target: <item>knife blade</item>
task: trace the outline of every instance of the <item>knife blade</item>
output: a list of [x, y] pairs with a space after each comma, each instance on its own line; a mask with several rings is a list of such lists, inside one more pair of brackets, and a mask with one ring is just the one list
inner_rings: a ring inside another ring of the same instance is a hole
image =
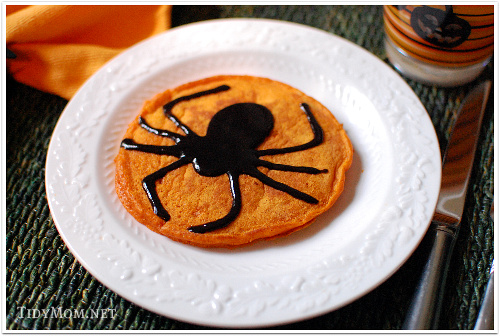
[[473, 88], [465, 98], [459, 108], [443, 161], [441, 188], [432, 222], [425, 238], [431, 248], [419, 282], [403, 324], [403, 329], [412, 330], [437, 329], [443, 296], [451, 256], [459, 230], [464, 208], [471, 173], [483, 117], [491, 87], [491, 81], [485, 81]]

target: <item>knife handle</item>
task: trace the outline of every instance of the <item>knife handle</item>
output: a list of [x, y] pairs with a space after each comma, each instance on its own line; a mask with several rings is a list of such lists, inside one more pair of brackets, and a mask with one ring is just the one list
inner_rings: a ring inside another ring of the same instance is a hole
[[456, 230], [451, 229], [447, 226], [441, 225], [437, 222], [433, 221], [426, 237], [429, 241], [431, 248], [430, 252], [418, 285], [409, 308], [406, 319], [403, 324], [402, 329], [409, 330], [422, 330], [437, 329], [446, 279], [447, 272], [449, 267], [451, 256], [456, 239]]

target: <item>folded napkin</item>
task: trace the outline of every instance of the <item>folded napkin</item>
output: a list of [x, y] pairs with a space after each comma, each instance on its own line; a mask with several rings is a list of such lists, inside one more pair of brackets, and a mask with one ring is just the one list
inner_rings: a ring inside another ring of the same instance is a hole
[[17, 81], [44, 91], [70, 99], [83, 83], [106, 62], [119, 53], [139, 41], [168, 29], [171, 23], [171, 6], [165, 5], [33, 5], [29, 6], [17, 5], [6, 5], [6, 38], [7, 48], [15, 54], [16, 58], [7, 60], [8, 71]]

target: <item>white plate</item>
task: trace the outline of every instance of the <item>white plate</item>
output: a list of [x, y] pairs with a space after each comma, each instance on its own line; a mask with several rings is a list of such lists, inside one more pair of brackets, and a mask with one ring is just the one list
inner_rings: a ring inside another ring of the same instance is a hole
[[[105, 285], [123, 297], [153, 312], [191, 323], [222, 327], [260, 327], [287, 323], [309, 318], [331, 311], [349, 303], [375, 288], [397, 270], [412, 253], [425, 233], [434, 210], [440, 184], [441, 161], [439, 147], [433, 126], [424, 108], [409, 86], [387, 65], [363, 49], [343, 39], [317, 29], [279, 21], [255, 19], [225, 19], [192, 24], [176, 28], [138, 44], [110, 61], [85, 84], [68, 104], [57, 125], [50, 144], [46, 167], [46, 184], [49, 203], [56, 226], [71, 251], [87, 270]], [[235, 250], [198, 248], [174, 242], [150, 231], [133, 219], [122, 207], [114, 191], [114, 159], [127, 126], [136, 116], [144, 101], [159, 92], [186, 82], [218, 74], [246, 74], [267, 77], [290, 84], [323, 103], [343, 123], [355, 150], [353, 164], [347, 175], [345, 190], [332, 209], [307, 228], [284, 238], [261, 242]]]

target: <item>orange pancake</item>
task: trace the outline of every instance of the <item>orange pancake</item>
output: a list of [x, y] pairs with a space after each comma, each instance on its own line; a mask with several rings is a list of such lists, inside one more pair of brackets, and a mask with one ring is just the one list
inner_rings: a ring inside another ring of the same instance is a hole
[[353, 155], [352, 145], [346, 133], [331, 112], [320, 103], [291, 86], [269, 79], [250, 76], [217, 76], [182, 85], [159, 94], [144, 104], [139, 117], [129, 125], [116, 160], [116, 192], [126, 210], [138, 221], [154, 231], [176, 241], [202, 247], [234, 247], [244, 245], [259, 239], [269, 239], [292, 233], [312, 223], [316, 217], [330, 208], [344, 189], [345, 171], [350, 167]]

